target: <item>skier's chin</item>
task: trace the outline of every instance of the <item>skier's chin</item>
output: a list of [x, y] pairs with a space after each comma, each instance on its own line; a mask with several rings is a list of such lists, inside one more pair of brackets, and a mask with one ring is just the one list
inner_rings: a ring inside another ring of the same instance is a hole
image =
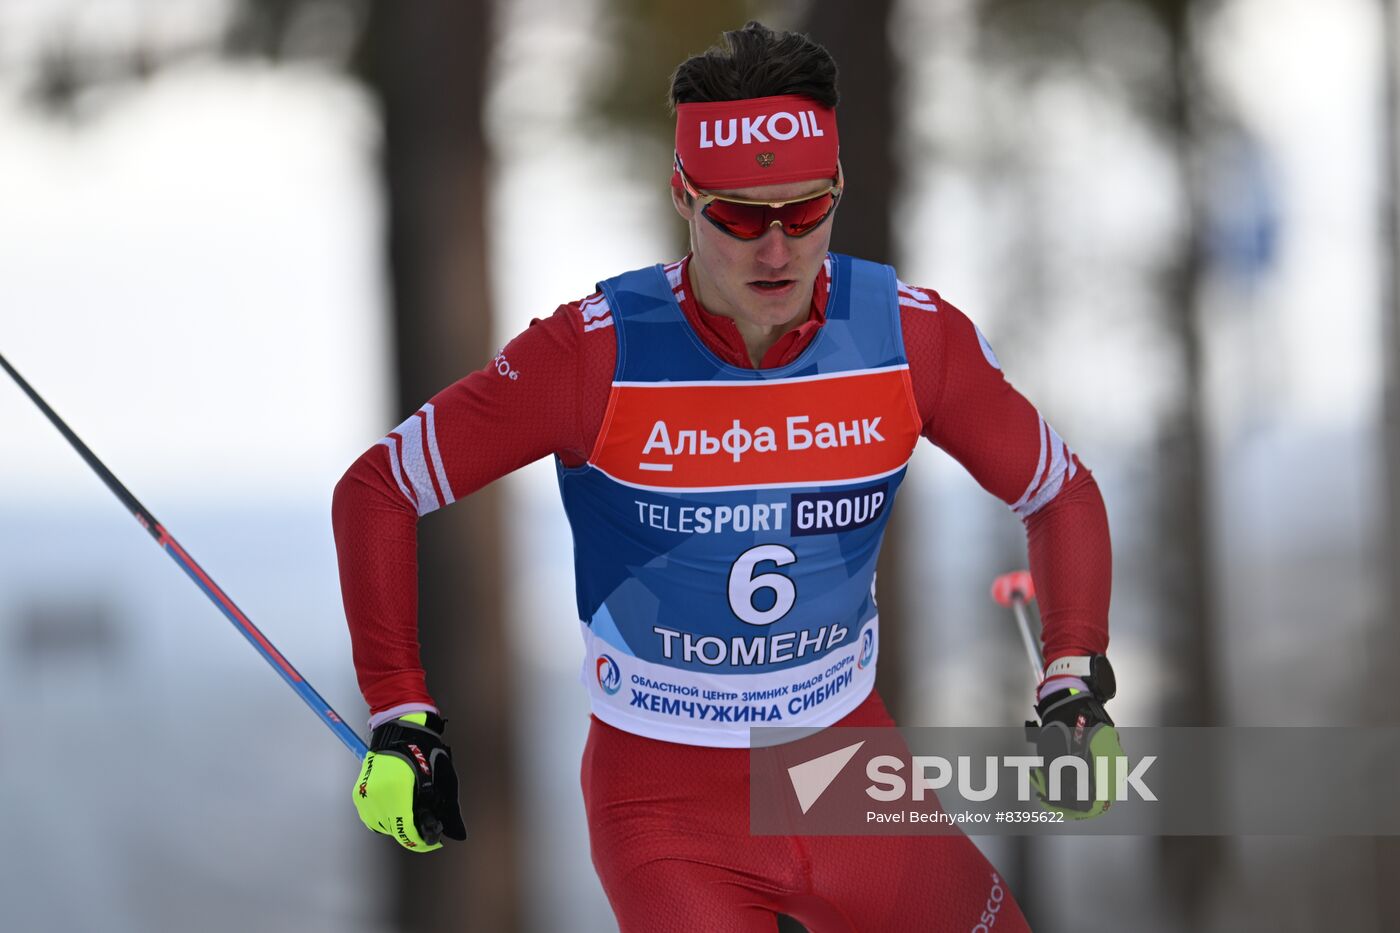
[[782, 296], [745, 295], [743, 301], [738, 304], [745, 320], [754, 326], [775, 327], [789, 323], [800, 311], [795, 295], [790, 294]]

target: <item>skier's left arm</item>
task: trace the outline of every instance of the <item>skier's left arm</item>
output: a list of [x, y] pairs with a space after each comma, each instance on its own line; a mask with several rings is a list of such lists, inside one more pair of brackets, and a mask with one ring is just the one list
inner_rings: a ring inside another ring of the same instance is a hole
[[1044, 657], [1047, 665], [1061, 657], [1103, 654], [1107, 649], [1111, 572], [1111, 547], [1105, 506], [1094, 477], [1034, 406], [1006, 380], [994, 352], [970, 318], [932, 291], [900, 285], [901, 318], [914, 389], [926, 437], [962, 464], [981, 486], [1005, 502], [1022, 521], [1027, 533], [1029, 563], [1042, 616]]
[[[981, 485], [1011, 507], [1026, 527], [1030, 568], [1040, 605], [1047, 672], [1057, 659], [1105, 654], [1108, 642], [1107, 618], [1111, 581], [1111, 548], [1106, 513], [1100, 492], [1090, 472], [1032, 404], [1006, 381], [995, 353], [971, 319], [930, 291], [900, 286], [901, 316], [912, 381], [926, 437], [958, 460]], [[1096, 675], [1092, 685], [1075, 676], [1048, 676], [1037, 689], [1037, 723], [1029, 723], [1028, 736], [1045, 762], [1064, 755], [1085, 759], [1091, 775], [1099, 775], [1097, 759], [1107, 758], [1111, 769], [1123, 768], [1126, 759], [1116, 730], [1102, 703], [1113, 694]], [[1097, 783], [1086, 798], [1064, 788], [1051, 795], [1042, 767], [1031, 778], [1043, 806], [1070, 819], [1089, 819], [1105, 814], [1111, 804]]]

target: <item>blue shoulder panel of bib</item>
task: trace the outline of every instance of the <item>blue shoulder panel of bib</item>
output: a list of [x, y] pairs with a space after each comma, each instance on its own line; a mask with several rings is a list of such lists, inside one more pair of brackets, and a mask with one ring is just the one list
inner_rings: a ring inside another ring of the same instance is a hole
[[616, 381], [657, 383], [727, 379], [754, 380], [785, 379], [899, 365], [906, 362], [899, 319], [897, 287], [894, 270], [888, 266], [832, 252], [830, 285], [824, 325], [803, 353], [786, 366], [763, 369], [736, 368], [717, 358], [703, 343], [680, 310], [661, 264], [629, 272], [598, 283], [608, 300], [618, 334]]

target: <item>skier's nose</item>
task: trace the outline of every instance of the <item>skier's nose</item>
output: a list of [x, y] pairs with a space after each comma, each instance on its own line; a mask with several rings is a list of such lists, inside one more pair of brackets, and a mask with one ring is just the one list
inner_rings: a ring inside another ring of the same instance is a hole
[[759, 247], [755, 257], [764, 268], [781, 269], [791, 261], [793, 254], [788, 237], [784, 234], [779, 225], [775, 224], [769, 227], [759, 239]]

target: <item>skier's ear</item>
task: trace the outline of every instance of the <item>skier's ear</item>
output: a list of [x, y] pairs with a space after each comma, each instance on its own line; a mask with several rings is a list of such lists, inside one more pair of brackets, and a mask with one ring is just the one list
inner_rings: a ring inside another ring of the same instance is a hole
[[682, 218], [688, 222], [694, 217], [694, 203], [689, 194], [678, 188], [672, 187], [670, 189], [673, 201], [673, 205]]

